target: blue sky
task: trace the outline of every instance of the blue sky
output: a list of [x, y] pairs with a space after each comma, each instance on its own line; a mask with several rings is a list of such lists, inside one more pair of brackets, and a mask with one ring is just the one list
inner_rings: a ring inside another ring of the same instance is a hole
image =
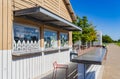
[[90, 22], [91, 22], [95, 25], [97, 26], [96, 29], [102, 31], [104, 35], [106, 34], [112, 37], [112, 39], [116, 40], [119, 39], [120, 39], [120, 0], [70, 0], [73, 8], [76, 14], [77, 15], [81, 17], [83, 16], [87, 16], [89, 21]]

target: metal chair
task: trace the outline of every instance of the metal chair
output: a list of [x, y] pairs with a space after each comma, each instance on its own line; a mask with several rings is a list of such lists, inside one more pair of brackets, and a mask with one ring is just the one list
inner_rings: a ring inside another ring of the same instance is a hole
[[59, 64], [55, 61], [53, 64], [53, 68], [54, 67], [52, 79], [56, 79], [57, 69], [60, 68], [62, 69], [66, 69], [66, 79], [67, 79], [68, 71], [68, 65], [63, 64]]

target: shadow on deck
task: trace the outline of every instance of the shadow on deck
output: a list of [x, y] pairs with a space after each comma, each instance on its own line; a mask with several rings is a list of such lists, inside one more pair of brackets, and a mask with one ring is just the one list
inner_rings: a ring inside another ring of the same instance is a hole
[[[77, 64], [73, 63], [72, 63], [67, 64], [69, 65], [68, 72], [68, 79], [77, 79]], [[65, 75], [66, 72], [65, 69], [57, 69], [56, 79], [65, 79], [66, 76]], [[53, 72], [52, 72], [47, 75], [39, 79], [52, 79]]]

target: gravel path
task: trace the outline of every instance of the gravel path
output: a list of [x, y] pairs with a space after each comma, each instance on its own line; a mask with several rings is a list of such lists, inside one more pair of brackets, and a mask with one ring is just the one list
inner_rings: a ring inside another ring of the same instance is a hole
[[120, 79], [120, 47], [117, 46], [113, 44], [109, 44], [111, 45], [108, 45], [108, 53], [106, 62], [103, 75], [103, 79]]

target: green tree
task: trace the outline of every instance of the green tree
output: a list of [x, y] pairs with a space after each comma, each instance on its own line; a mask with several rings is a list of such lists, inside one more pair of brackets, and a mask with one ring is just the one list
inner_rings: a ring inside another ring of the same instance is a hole
[[83, 29], [81, 37], [82, 44], [84, 44], [89, 41], [90, 37], [89, 39], [90, 35], [89, 37], [89, 28], [85, 27], [83, 28], [81, 29]]
[[[72, 36], [73, 46], [74, 44], [74, 43], [80, 40], [81, 40], [81, 32], [79, 31], [74, 31], [72, 32]], [[80, 20], [82, 19], [77, 16], [77, 20], [73, 23], [79, 27], [81, 27], [81, 23], [82, 21]]]
[[83, 16], [81, 20], [81, 18], [77, 16], [77, 21], [73, 23], [82, 28], [82, 35], [78, 30], [77, 32], [73, 32], [73, 43], [74, 43], [79, 40], [83, 41], [82, 42], [82, 44], [85, 44], [86, 42], [90, 42], [95, 40], [96, 38], [96, 31], [94, 26], [93, 25], [93, 24], [88, 23], [88, 20], [86, 16]]
[[82, 20], [82, 24], [83, 28], [90, 26], [88, 24], [88, 20], [86, 16], [83, 16]]
[[112, 43], [113, 41], [111, 37], [107, 35], [103, 35], [102, 38], [103, 43]]
[[72, 34], [72, 38], [73, 44], [79, 40], [81, 39], [81, 35], [80, 31], [74, 31]]
[[89, 36], [89, 43], [90, 41], [93, 45], [94, 40], [95, 42], [97, 38], [97, 33], [95, 29], [95, 25], [94, 27], [92, 23], [89, 28], [89, 34], [90, 38]]
[[120, 40], [119, 38], [117, 42], [120, 42]]

